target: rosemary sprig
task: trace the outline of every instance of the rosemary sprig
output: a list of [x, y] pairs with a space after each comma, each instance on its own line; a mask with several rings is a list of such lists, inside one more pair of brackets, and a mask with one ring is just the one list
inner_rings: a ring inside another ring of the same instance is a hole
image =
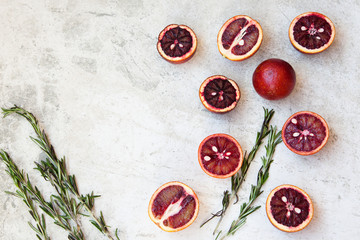
[[37, 187], [32, 185], [28, 175], [22, 170], [20, 171], [18, 167], [6, 151], [0, 150], [0, 157], [5, 164], [7, 168], [6, 172], [10, 175], [18, 189], [15, 193], [6, 191], [6, 193], [22, 198], [26, 205], [29, 207], [31, 215], [37, 223], [36, 228], [29, 223], [30, 227], [35, 231], [36, 231], [38, 239], [46, 240], [50, 240], [50, 238], [47, 234], [46, 229], [45, 219], [43, 213], [40, 218], [40, 216], [36, 210], [34, 202], [49, 216], [53, 219], [55, 224], [59, 226], [68, 231], [68, 240], [79, 240], [83, 239], [82, 233], [78, 231], [78, 229], [72, 227], [67, 216], [56, 208], [54, 201], [47, 202]]
[[51, 240], [47, 233], [46, 228], [46, 224], [45, 219], [43, 214], [39, 214], [35, 206], [33, 199], [25, 186], [32, 183], [28, 180], [28, 176], [25, 177], [24, 172], [19, 170], [15, 163], [12, 161], [7, 153], [3, 151], [0, 151], [0, 157], [6, 165], [7, 169], [6, 171], [13, 180], [15, 185], [19, 189], [15, 192], [11, 192], [7, 191], [5, 192], [12, 195], [22, 199], [29, 209], [30, 214], [36, 223], [36, 228], [29, 220], [28, 224], [36, 233], [37, 238], [41, 240]]
[[[94, 193], [83, 195], [79, 193], [76, 182], [75, 175], [69, 175], [66, 166], [64, 157], [60, 159], [58, 158], [54, 149], [50, 143], [44, 130], [41, 130], [37, 120], [33, 114], [20, 107], [16, 106], [9, 109], [2, 109], [5, 117], [11, 114], [15, 113], [25, 118], [32, 126], [38, 138], [29, 137], [46, 153], [47, 158], [39, 163], [36, 163], [36, 169], [40, 172], [44, 179], [51, 183], [59, 195], [58, 197], [54, 197], [54, 201], [60, 209], [71, 216], [71, 218], [75, 220], [80, 215], [91, 217], [90, 222], [102, 233], [112, 240], [114, 240], [107, 226], [101, 211], [99, 218], [94, 212], [94, 202], [96, 198], [101, 197], [98, 195], [94, 195]], [[115, 237], [119, 240], [118, 233], [118, 228], [115, 232]], [[81, 213], [83, 208], [87, 214]], [[80, 226], [77, 221], [78, 229]]]
[[214, 230], [213, 234], [215, 235], [220, 224], [229, 206], [231, 201], [232, 201], [236, 198], [235, 204], [238, 200], [238, 192], [241, 186], [245, 179], [248, 169], [265, 137], [269, 134], [269, 124], [272, 117], [275, 113], [273, 109], [269, 110], [263, 107], [264, 113], [264, 119], [260, 130], [257, 134], [255, 144], [249, 154], [245, 153], [242, 166], [239, 172], [235, 174], [235, 175], [231, 177], [231, 193], [227, 190], [224, 192], [222, 202], [222, 209], [215, 213], [200, 226], [201, 227], [203, 226], [211, 220], [216, 217], [220, 217], [220, 218]]
[[[261, 189], [267, 180], [269, 176], [269, 172], [271, 164], [273, 161], [273, 156], [277, 145], [282, 142], [281, 135], [281, 131], [277, 131], [276, 127], [271, 126], [267, 145], [265, 146], [266, 152], [266, 156], [261, 157], [262, 165], [258, 173], [257, 178], [257, 182], [256, 186], [252, 185], [248, 202], [244, 202], [241, 206], [239, 215], [237, 219], [233, 221], [231, 225], [226, 234], [219, 239], [224, 240], [227, 236], [232, 235], [244, 225], [246, 221], [247, 216], [254, 212], [260, 208], [260, 206], [253, 206], [254, 201], [264, 192]], [[221, 235], [219, 233], [216, 239]]]

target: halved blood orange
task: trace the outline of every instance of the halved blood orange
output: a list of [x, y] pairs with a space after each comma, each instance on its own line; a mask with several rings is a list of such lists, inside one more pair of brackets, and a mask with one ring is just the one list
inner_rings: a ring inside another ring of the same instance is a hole
[[218, 178], [226, 178], [230, 177], [240, 170], [243, 160], [243, 154], [242, 149], [239, 143], [232, 136], [225, 134], [220, 133], [207, 136], [201, 143], [198, 150], [198, 160], [201, 167], [207, 174], [213, 177]]
[[289, 29], [289, 37], [292, 44], [296, 49], [304, 53], [312, 54], [321, 52], [328, 48], [332, 43], [335, 37], [335, 26], [329, 18], [322, 14], [315, 12], [306, 12], [296, 17], [291, 23]]
[[193, 223], [196, 218], [198, 214], [199, 208], [199, 201], [194, 191], [188, 186], [181, 182], [173, 181], [165, 184], [158, 188], [152, 196], [149, 203], [148, 212], [150, 219], [163, 230], [169, 232], [175, 232], [184, 229]]
[[319, 115], [313, 112], [307, 111], [302, 111], [294, 114], [286, 121], [282, 129], [282, 137], [283, 141], [288, 148], [292, 151], [298, 154], [303, 155], [309, 155], [317, 153], [327, 143], [329, 136], [329, 129], [327, 124], [325, 120]]
[[164, 28], [160, 33], [158, 37], [157, 48], [160, 55], [166, 60], [172, 63], [181, 63], [185, 62], [191, 58], [195, 52], [197, 47], [197, 39], [195, 34], [192, 29], [187, 26], [183, 25], [171, 24]]
[[262, 29], [259, 23], [248, 16], [244, 15], [239, 15], [231, 18], [222, 26], [218, 34], [217, 41], [218, 48], [221, 54], [226, 58], [230, 60], [237, 61], [241, 61], [246, 59], [252, 56], [259, 48], [262, 43], [263, 35]]
[[304, 191], [296, 186], [285, 184], [286, 185], [281, 185], [272, 190], [269, 195], [266, 202], [266, 212], [269, 219], [272, 224], [277, 228], [283, 231], [288, 232], [294, 232], [299, 231], [303, 229], [309, 224], [312, 219], [314, 211], [313, 204], [308, 194]]
[[209, 110], [213, 112], [220, 113], [224, 113], [230, 111], [235, 108], [240, 98], [241, 93], [239, 88], [235, 81], [220, 75], [216, 75], [208, 78], [201, 84], [199, 92], [199, 96], [201, 101], [205, 107]]

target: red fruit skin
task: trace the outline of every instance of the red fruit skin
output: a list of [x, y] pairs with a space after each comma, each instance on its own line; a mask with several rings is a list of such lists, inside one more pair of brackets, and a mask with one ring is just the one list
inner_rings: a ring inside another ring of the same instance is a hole
[[268, 59], [263, 62], [258, 66], [254, 72], [253, 77], [253, 85], [257, 93], [264, 98], [270, 100], [277, 100], [282, 99], [286, 97], [291, 93], [295, 86], [296, 80], [296, 75], [294, 70], [290, 64], [283, 60], [279, 59]]

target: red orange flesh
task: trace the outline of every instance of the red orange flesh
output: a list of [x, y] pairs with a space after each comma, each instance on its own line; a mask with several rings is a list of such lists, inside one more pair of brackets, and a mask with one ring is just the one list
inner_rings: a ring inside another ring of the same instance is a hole
[[239, 15], [231, 18], [224, 23], [220, 30], [218, 34], [217, 41], [218, 48], [221, 54], [226, 58], [233, 61], [241, 61], [246, 59], [252, 56], [259, 48], [262, 42], [263, 36], [262, 28], [258, 22], [248, 16], [244, 15]]
[[266, 203], [266, 212], [268, 217], [270, 221], [274, 226], [280, 230], [287, 232], [295, 232], [299, 231], [303, 229], [309, 224], [313, 217], [314, 211], [313, 204], [309, 196], [306, 192], [299, 188], [295, 186], [287, 184], [279, 186], [272, 190], [268, 196]]
[[242, 165], [243, 161], [243, 154], [242, 149], [239, 143], [232, 136], [225, 134], [220, 133], [207, 136], [201, 143], [198, 150], [198, 160], [200, 165], [204, 172], [210, 176], [217, 178], [227, 178], [232, 176], [238, 172]]
[[173, 181], [165, 184], [158, 188], [153, 194], [149, 203], [148, 212], [150, 219], [159, 227], [163, 230], [169, 232], [174, 232], [182, 230], [186, 228], [192, 224], [196, 218], [198, 214], [199, 208], [199, 201], [194, 191], [188, 186], [181, 182]]
[[316, 153], [322, 149], [328, 141], [329, 135], [329, 128], [325, 120], [319, 115], [313, 112], [307, 111], [302, 111], [294, 114], [286, 121], [282, 129], [282, 137], [283, 141], [288, 148], [292, 151], [300, 155], [311, 155]]
[[160, 55], [166, 60], [172, 63], [183, 63], [189, 60], [194, 54], [197, 48], [197, 37], [192, 29], [185, 25], [171, 24], [164, 28], [160, 33], [158, 37], [157, 48]]
[[199, 96], [201, 101], [205, 107], [210, 111], [217, 113], [224, 113], [233, 110], [236, 106], [240, 98], [241, 94], [240, 90], [238, 86], [235, 81], [220, 75], [216, 75], [208, 78], [201, 84], [199, 91]]
[[296, 17], [291, 23], [289, 29], [289, 35], [290, 41], [295, 48], [301, 52], [309, 54], [313, 54], [322, 52], [330, 46], [334, 40], [335, 36], [335, 27], [331, 20], [323, 14], [315, 12], [306, 12]]

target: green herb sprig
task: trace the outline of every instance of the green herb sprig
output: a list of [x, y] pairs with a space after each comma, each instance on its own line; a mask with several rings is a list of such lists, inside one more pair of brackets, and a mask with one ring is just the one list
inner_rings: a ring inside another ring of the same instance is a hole
[[[243, 203], [240, 208], [240, 212], [238, 218], [232, 222], [232, 223], [226, 234], [219, 239], [224, 240], [227, 236], [232, 235], [243, 226], [246, 222], [246, 218], [251, 214], [260, 208], [260, 206], [253, 206], [254, 202], [263, 192], [262, 187], [268, 179], [270, 167], [273, 161], [273, 156], [277, 145], [282, 142], [281, 131], [277, 131], [276, 127], [271, 126], [267, 145], [265, 146], [266, 152], [266, 156], [261, 157], [262, 165], [258, 173], [257, 178], [257, 184], [251, 186], [250, 196], [248, 201]], [[216, 238], [218, 240], [221, 234], [221, 230]]]
[[219, 228], [220, 224], [223, 219], [231, 201], [233, 201], [236, 197], [234, 204], [238, 202], [238, 192], [241, 186], [245, 179], [248, 169], [264, 139], [269, 133], [269, 126], [271, 119], [275, 113], [273, 109], [269, 110], [263, 107], [264, 113], [264, 119], [260, 130], [257, 134], [256, 140], [254, 145], [248, 155], [245, 151], [245, 154], [242, 165], [240, 171], [231, 177], [231, 192], [228, 190], [224, 191], [222, 202], [222, 209], [215, 213], [200, 226], [201, 227], [216, 217], [220, 217], [220, 218], [212, 234], [216, 234], [218, 228]]
[[37, 223], [36, 227], [29, 223], [30, 227], [36, 232], [38, 239], [47, 240], [51, 240], [46, 231], [46, 226], [45, 219], [43, 214], [40, 216], [35, 207], [35, 203], [49, 216], [53, 219], [55, 224], [59, 226], [68, 232], [68, 240], [83, 240], [83, 235], [81, 230], [74, 227], [72, 227], [69, 217], [57, 208], [53, 198], [52, 197], [49, 203], [45, 200], [42, 194], [37, 187], [32, 184], [27, 174], [23, 170], [19, 170], [18, 167], [6, 151], [0, 150], [0, 159], [4, 162], [7, 168], [6, 172], [10, 175], [15, 185], [18, 189], [15, 193], [13, 192], [6, 191], [6, 193], [22, 198], [26, 205], [28, 206], [30, 214]]
[[[101, 197], [98, 195], [94, 195], [94, 193], [83, 195], [79, 193], [76, 182], [75, 175], [69, 175], [66, 166], [64, 157], [59, 159], [56, 154], [54, 148], [50, 143], [44, 130], [41, 130], [37, 120], [33, 114], [20, 107], [16, 106], [9, 109], [3, 109], [4, 118], [11, 114], [15, 113], [25, 118], [32, 126], [38, 138], [30, 137], [32, 141], [38, 145], [45, 153], [47, 155], [46, 159], [36, 164], [36, 168], [41, 174], [45, 180], [50, 182], [57, 192], [59, 196], [54, 196], [54, 201], [62, 211], [69, 215], [72, 219], [76, 220], [80, 214], [91, 218], [90, 221], [98, 230], [112, 240], [115, 240], [108, 228], [109, 227], [104, 220], [103, 214], [100, 210], [100, 216], [96, 216], [94, 212], [94, 202], [96, 198]], [[118, 228], [115, 232], [115, 237], [119, 240], [118, 233]], [[85, 209], [85, 213], [81, 212]], [[80, 226], [78, 223], [78, 229]]]

